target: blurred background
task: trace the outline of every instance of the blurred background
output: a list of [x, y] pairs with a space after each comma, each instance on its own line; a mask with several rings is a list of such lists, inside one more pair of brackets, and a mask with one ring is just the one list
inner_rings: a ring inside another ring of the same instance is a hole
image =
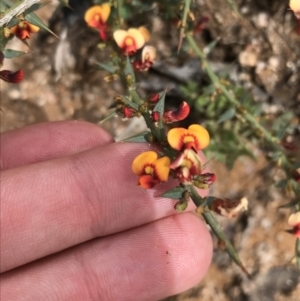
[[[217, 174], [217, 180], [212, 189], [212, 195], [224, 198], [238, 199], [245, 196], [249, 201], [249, 210], [235, 219], [218, 218], [239, 253], [244, 265], [253, 277], [252, 281], [248, 280], [225, 252], [219, 251], [215, 242], [213, 263], [205, 279], [196, 287], [180, 295], [171, 297], [166, 300], [263, 301], [300, 300], [300, 272], [292, 262], [296, 238], [283, 231], [288, 228], [287, 221], [290, 211], [277, 208], [293, 200], [294, 196], [276, 186], [284, 177], [283, 171], [269, 160], [273, 155], [271, 150], [259, 140], [248, 126], [230, 114], [230, 106], [226, 99], [213, 88], [199, 61], [185, 43], [177, 56], [178, 30], [176, 26], [181, 15], [172, 6], [180, 5], [180, 1], [124, 1], [128, 8], [136, 7], [134, 13], [129, 9], [128, 26], [145, 25], [151, 33], [150, 44], [157, 48], [157, 60], [148, 73], [140, 73], [137, 78], [139, 91], [143, 97], [170, 87], [167, 97], [167, 106], [175, 109], [183, 99], [193, 108], [189, 118], [180, 125], [186, 126], [195, 122], [203, 124], [208, 128], [212, 136], [212, 144], [206, 153], [211, 162], [211, 170]], [[282, 139], [296, 146], [296, 150], [290, 155], [300, 161], [300, 38], [297, 20], [288, 5], [289, 0], [235, 0], [241, 18], [229, 7], [232, 1], [218, 0], [195, 0], [192, 4], [192, 12], [195, 20], [191, 26], [199, 47], [205, 49], [217, 41], [208, 58], [213, 69], [237, 96], [243, 105], [273, 133], [284, 132]], [[17, 39], [11, 41], [8, 48], [25, 51], [29, 53], [13, 60], [5, 60], [3, 69], [15, 70], [23, 68], [26, 78], [19, 84], [13, 85], [1, 81], [1, 132], [40, 122], [72, 119], [89, 121], [97, 124], [109, 114], [114, 97], [125, 91], [118, 81], [105, 82], [107, 72], [97, 69], [96, 62], [109, 62], [110, 48], [100, 47], [98, 34], [86, 26], [83, 17], [85, 11], [94, 1], [69, 1], [72, 10], [53, 0], [36, 13], [60, 39], [42, 30], [30, 39], [29, 48]], [[145, 126], [143, 121], [137, 118], [124, 122], [119, 118], [113, 118], [101, 125], [118, 140], [140, 132]]]

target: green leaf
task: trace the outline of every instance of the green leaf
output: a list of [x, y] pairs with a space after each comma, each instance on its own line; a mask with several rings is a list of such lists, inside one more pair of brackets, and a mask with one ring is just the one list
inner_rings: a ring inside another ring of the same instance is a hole
[[11, 38], [6, 38], [4, 35], [4, 29], [2, 28], [0, 28], [0, 50], [3, 51], [4, 51], [5, 48], [7, 44], [10, 39]]
[[108, 120], [109, 120], [114, 117], [116, 116], [116, 109], [114, 109], [113, 112], [112, 111], [109, 115], [99, 122], [99, 124], [102, 124]]
[[149, 138], [148, 140], [149, 135], [151, 135], [151, 132], [147, 131], [144, 131], [140, 133], [131, 137], [125, 139], [120, 142], [131, 142], [142, 143], [149, 142]]
[[116, 72], [114, 71], [118, 70], [113, 66], [109, 64], [104, 64], [100, 62], [95, 63], [102, 69], [112, 74]]
[[208, 196], [203, 198], [203, 203], [200, 205], [203, 207], [211, 205], [217, 198], [212, 196]]
[[219, 240], [223, 241], [225, 243], [227, 252], [232, 259], [242, 270], [249, 278], [251, 277], [243, 265], [239, 257], [237, 252], [231, 243], [223, 230], [221, 226], [214, 216], [211, 211], [206, 211], [202, 213], [207, 224], [209, 224], [212, 230]]
[[288, 203], [281, 205], [277, 208], [281, 209], [290, 208], [295, 208], [293, 207], [299, 203], [299, 201], [297, 200], [293, 200], [295, 201], [292, 201]]
[[46, 4], [47, 6], [50, 2], [49, 0], [48, 2], [40, 3], [36, 3], [34, 4], [23, 12], [24, 17], [25, 16], [45, 6]]
[[218, 124], [226, 121], [232, 119], [235, 115], [236, 111], [235, 108], [231, 108], [227, 110], [220, 116], [220, 117], [217, 122]]
[[157, 111], [158, 112], [162, 115], [164, 112], [165, 99], [166, 91], [164, 91], [159, 93], [158, 92], [159, 98], [159, 100], [155, 106], [153, 110], [153, 111]]
[[6, 59], [10, 59], [15, 58], [21, 56], [28, 53], [21, 51], [20, 51], [9, 49], [5, 49], [3, 52], [4, 56]]
[[17, 17], [12, 17], [12, 18], [6, 26], [9, 28], [11, 28], [16, 25], [20, 23], [20, 19], [16, 18]]
[[208, 44], [204, 49], [204, 51], [206, 55], [210, 54], [217, 44], [219, 42], [220, 38], [217, 39]]
[[293, 168], [296, 169], [300, 168], [300, 161], [297, 161], [299, 162], [295, 162], [293, 165]]
[[275, 183], [275, 187], [279, 188], [283, 188], [286, 187], [288, 182], [287, 179], [283, 179]]
[[177, 187], [176, 187], [160, 195], [162, 197], [174, 199], [181, 199], [182, 197], [182, 195], [185, 190], [185, 189], [180, 186], [179, 186]]
[[139, 108], [138, 104], [135, 103], [131, 101], [126, 97], [124, 96], [120, 96], [125, 103], [131, 107], [138, 111], [139, 109]]
[[8, 6], [6, 6], [3, 2], [2, 4], [2, 0], [0, 3], [0, 14], [3, 15], [8, 8]]
[[34, 25], [49, 32], [54, 35], [54, 36], [58, 38], [58, 36], [50, 30], [44, 22], [38, 17], [33, 13], [30, 13], [25, 16], [25, 20]]
[[227, 0], [228, 3], [230, 7], [236, 14], [239, 18], [243, 18], [242, 17], [238, 9], [238, 7], [234, 0]]

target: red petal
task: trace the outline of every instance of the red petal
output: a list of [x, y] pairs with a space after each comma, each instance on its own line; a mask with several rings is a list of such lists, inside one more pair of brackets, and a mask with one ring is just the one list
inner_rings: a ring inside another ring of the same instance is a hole
[[156, 179], [155, 179], [150, 175], [142, 175], [139, 180], [138, 183], [138, 185], [142, 186], [145, 189], [150, 189], [152, 188], [159, 183], [160, 183], [160, 181]]
[[182, 102], [182, 103], [176, 111], [166, 111], [163, 116], [163, 121], [166, 123], [170, 123], [180, 121], [185, 119], [188, 115], [190, 111], [189, 105], [185, 102]]
[[12, 83], [18, 83], [22, 81], [24, 77], [24, 73], [23, 70], [19, 70], [15, 72], [13, 72], [9, 70], [3, 70], [1, 71], [0, 72], [0, 79], [1, 79], [7, 82]]

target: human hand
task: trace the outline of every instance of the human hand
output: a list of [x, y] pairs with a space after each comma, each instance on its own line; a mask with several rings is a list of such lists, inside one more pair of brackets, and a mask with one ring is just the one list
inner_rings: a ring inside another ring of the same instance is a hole
[[18, 300], [40, 301], [89, 300], [157, 300], [180, 292], [196, 285], [205, 274], [211, 261], [212, 251], [211, 237], [204, 223], [193, 213], [176, 214], [172, 200], [156, 196], [169, 189], [173, 183], [160, 184], [155, 189], [145, 190], [136, 185], [138, 179], [131, 171], [132, 160], [141, 152], [149, 149], [148, 144], [116, 143], [103, 129], [85, 122], [67, 121], [34, 125], [2, 134], [1, 139], [1, 280], [0, 299], [5, 301]]

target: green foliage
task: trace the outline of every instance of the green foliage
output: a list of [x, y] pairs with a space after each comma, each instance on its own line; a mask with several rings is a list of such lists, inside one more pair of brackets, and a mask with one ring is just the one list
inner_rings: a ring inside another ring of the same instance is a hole
[[9, 49], [5, 49], [3, 52], [4, 56], [6, 59], [10, 59], [18, 57], [22, 55], [26, 54], [26, 52], [20, 51]]

